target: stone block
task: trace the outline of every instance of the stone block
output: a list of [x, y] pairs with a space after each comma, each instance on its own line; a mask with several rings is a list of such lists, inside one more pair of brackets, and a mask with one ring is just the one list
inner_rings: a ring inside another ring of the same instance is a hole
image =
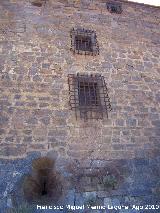
[[25, 106], [25, 102], [23, 101], [16, 101], [15, 106]]
[[130, 135], [130, 130], [129, 129], [127, 130], [123, 129], [125, 130], [122, 130], [122, 134], [126, 136], [129, 135]]
[[0, 118], [0, 125], [7, 125], [9, 121], [9, 118], [7, 116], [1, 115]]
[[48, 145], [46, 144], [39, 144], [33, 143], [35, 144], [31, 143], [33, 144], [29, 144], [27, 148], [29, 149], [27, 150], [46, 150]]
[[111, 198], [106, 197], [105, 199], [104, 197], [104, 206], [108, 207], [109, 205], [111, 207], [112, 206], [112, 202]]
[[112, 205], [115, 206], [121, 206], [120, 200], [116, 198], [113, 198], [112, 201]]
[[145, 150], [141, 148], [137, 149], [139, 150], [135, 150], [135, 157], [138, 158], [145, 158], [146, 156]]
[[42, 82], [43, 79], [42, 78], [40, 75], [37, 74], [32, 77], [32, 78], [34, 82]]
[[155, 98], [158, 103], [160, 103], [160, 93], [158, 94], [156, 94]]
[[33, 140], [31, 136], [25, 136], [23, 140], [24, 143], [32, 143]]
[[49, 130], [48, 135], [49, 136], [53, 136], [66, 137], [67, 135], [67, 130], [65, 129], [51, 129], [53, 130]]
[[155, 137], [149, 137], [149, 141], [150, 143], [155, 145], [158, 146], [159, 146], [160, 138], [159, 136]]
[[30, 76], [38, 74], [38, 69], [35, 67], [31, 67], [29, 71], [29, 75], [32, 75]]
[[36, 108], [37, 107], [37, 103], [34, 101], [30, 102], [26, 102], [25, 104], [26, 106]]
[[66, 120], [65, 118], [56, 118], [56, 117], [52, 119], [52, 123], [53, 122], [55, 126], [66, 126], [67, 125]]
[[75, 204], [75, 190], [68, 190], [67, 197], [66, 195], [67, 201], [67, 205], [71, 205], [74, 206]]
[[30, 125], [34, 125], [38, 124], [37, 118], [35, 117], [30, 117], [32, 118], [28, 118], [26, 121], [26, 123]]
[[48, 109], [37, 109], [33, 110], [33, 115], [38, 118], [40, 118], [52, 116], [52, 110]]
[[132, 127], [136, 127], [137, 121], [136, 123], [136, 119], [132, 118], [130, 118], [126, 120], [126, 125]]
[[144, 158], [145, 159], [142, 158], [140, 159], [134, 159], [133, 162], [136, 168], [138, 165], [140, 167], [145, 166], [149, 166], [149, 160]]
[[0, 135], [4, 135], [5, 134], [5, 130], [4, 129], [0, 129]]
[[54, 150], [49, 151], [47, 153], [47, 157], [51, 158], [55, 160], [57, 159], [58, 155], [58, 153]]
[[11, 106], [11, 103], [7, 100], [0, 100], [0, 105], [3, 106], [8, 107], [6, 106]]
[[44, 117], [40, 119], [40, 122], [45, 125], [46, 125], [46, 126], [50, 124], [50, 117]]
[[16, 94], [14, 97], [14, 99], [20, 99], [21, 97], [21, 95], [20, 94]]
[[110, 196], [110, 192], [108, 191], [97, 191], [97, 197], [102, 198], [109, 197]]
[[13, 156], [17, 157], [15, 156], [20, 156], [26, 154], [26, 147], [27, 149], [26, 145], [22, 144], [18, 144], [20, 145], [5, 146], [3, 145], [1, 149], [0, 154], [2, 156], [6, 156], [8, 157]]
[[160, 128], [158, 128], [154, 130], [156, 136], [160, 136]]
[[113, 144], [112, 146], [113, 150], [125, 150], [126, 149], [126, 145], [124, 144]]
[[80, 162], [80, 167], [83, 168], [90, 168], [91, 164], [91, 160], [84, 160]]
[[46, 137], [47, 133], [47, 128], [46, 130], [45, 126], [41, 125], [42, 126], [38, 126], [34, 128], [33, 128], [32, 132], [35, 137]]
[[81, 177], [80, 180], [79, 184], [83, 187], [84, 186], [85, 188], [86, 185], [90, 185], [91, 183], [91, 178], [89, 177]]
[[107, 162], [104, 160], [105, 161], [101, 160], [93, 160], [91, 164], [92, 168], [101, 168], [105, 167]]
[[84, 205], [85, 201], [84, 197], [82, 193], [75, 193], [75, 205], [80, 206]]
[[153, 122], [152, 120], [152, 125], [157, 127], [160, 128], [160, 120], [154, 120]]
[[118, 137], [112, 137], [112, 141], [111, 139], [112, 143], [120, 143], [120, 138]]
[[52, 136], [50, 137], [48, 137], [48, 142], [54, 143], [58, 141], [56, 138], [57, 137]]
[[24, 132], [23, 133], [26, 135], [31, 135], [32, 134], [32, 130], [26, 129], [22, 131]]
[[42, 102], [44, 103], [39, 103], [39, 108], [44, 108], [49, 107], [50, 104], [48, 103]]
[[8, 137], [6, 137], [5, 140], [7, 142], [13, 142], [14, 141], [14, 137], [12, 136]]
[[118, 119], [115, 121], [115, 125], [118, 126], [124, 126], [124, 120], [122, 119]]
[[157, 120], [159, 118], [159, 114], [157, 113], [149, 113], [148, 116], [149, 119], [152, 120]]
[[50, 68], [50, 64], [48, 63], [43, 63], [42, 66], [42, 68], [49, 69]]

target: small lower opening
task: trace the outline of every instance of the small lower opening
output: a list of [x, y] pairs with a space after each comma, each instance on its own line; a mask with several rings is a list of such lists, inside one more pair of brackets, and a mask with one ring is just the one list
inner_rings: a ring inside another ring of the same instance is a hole
[[32, 173], [28, 175], [25, 176], [23, 182], [23, 191], [25, 199], [29, 202], [36, 201], [40, 203], [43, 199], [47, 201], [48, 199], [54, 201], [58, 200], [59, 198], [62, 194], [62, 186], [61, 177], [59, 173], [55, 170], [54, 166], [54, 162], [52, 159], [45, 157], [35, 159], [32, 163]]
[[42, 196], [47, 195], [46, 182], [44, 181], [42, 185], [42, 193], [41, 194]]

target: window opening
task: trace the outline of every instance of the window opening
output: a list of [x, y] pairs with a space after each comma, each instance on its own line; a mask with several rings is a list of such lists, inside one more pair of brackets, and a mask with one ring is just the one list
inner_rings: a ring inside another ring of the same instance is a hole
[[68, 74], [69, 92], [70, 94], [69, 103], [72, 110], [75, 110], [76, 118], [80, 117], [81, 118], [86, 120], [87, 119], [102, 119], [104, 114], [107, 114], [108, 117], [108, 111], [112, 110], [111, 109], [111, 107], [110, 100], [108, 94], [108, 90], [105, 82], [104, 77], [98, 74], [94, 75], [86, 75], [78, 74], [76, 75], [72, 74]]

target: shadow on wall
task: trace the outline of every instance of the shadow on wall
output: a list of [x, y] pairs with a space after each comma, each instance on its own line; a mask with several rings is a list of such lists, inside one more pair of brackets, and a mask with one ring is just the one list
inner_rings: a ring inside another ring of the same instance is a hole
[[32, 169], [31, 174], [24, 175], [21, 179], [21, 180], [16, 187], [15, 194], [16, 192], [15, 197], [13, 195], [13, 205], [15, 206], [19, 206], [19, 203], [24, 203], [26, 202], [30, 204], [37, 203], [41, 203], [45, 204], [50, 203], [50, 202], [55, 203], [64, 195], [65, 189], [65, 183], [62, 177], [55, 169], [55, 162], [53, 159], [46, 157], [41, 157], [32, 161]]
[[90, 168], [82, 168], [77, 164], [79, 163], [75, 161], [71, 164], [69, 164], [68, 169], [72, 175], [71, 181], [76, 191], [80, 192], [89, 191], [108, 191], [109, 193], [119, 188], [119, 186], [123, 183], [124, 179], [121, 172], [121, 167], [113, 163], [109, 163], [102, 166], [97, 164], [97, 167], [96, 165], [92, 166], [92, 164]]

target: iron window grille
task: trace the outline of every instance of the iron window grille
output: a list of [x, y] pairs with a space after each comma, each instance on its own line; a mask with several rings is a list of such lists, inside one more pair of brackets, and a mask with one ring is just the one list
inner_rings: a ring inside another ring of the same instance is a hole
[[92, 55], [98, 55], [99, 53], [99, 47], [97, 41], [97, 37], [95, 31], [83, 29], [75, 29], [73, 28], [70, 33], [71, 39], [71, 50], [75, 53], [79, 54]]
[[122, 5], [120, 3], [116, 2], [107, 2], [107, 8], [110, 13], [115, 13], [119, 14], [122, 13]]
[[108, 118], [108, 113], [111, 109], [110, 99], [108, 95], [108, 90], [105, 82], [104, 77], [98, 74], [92, 75], [80, 74], [74, 75], [76, 74], [68, 74], [69, 94], [70, 94], [69, 101], [70, 109], [75, 111], [76, 119], [79, 118], [86, 120], [89, 119], [103, 119], [103, 115], [107, 115]]

